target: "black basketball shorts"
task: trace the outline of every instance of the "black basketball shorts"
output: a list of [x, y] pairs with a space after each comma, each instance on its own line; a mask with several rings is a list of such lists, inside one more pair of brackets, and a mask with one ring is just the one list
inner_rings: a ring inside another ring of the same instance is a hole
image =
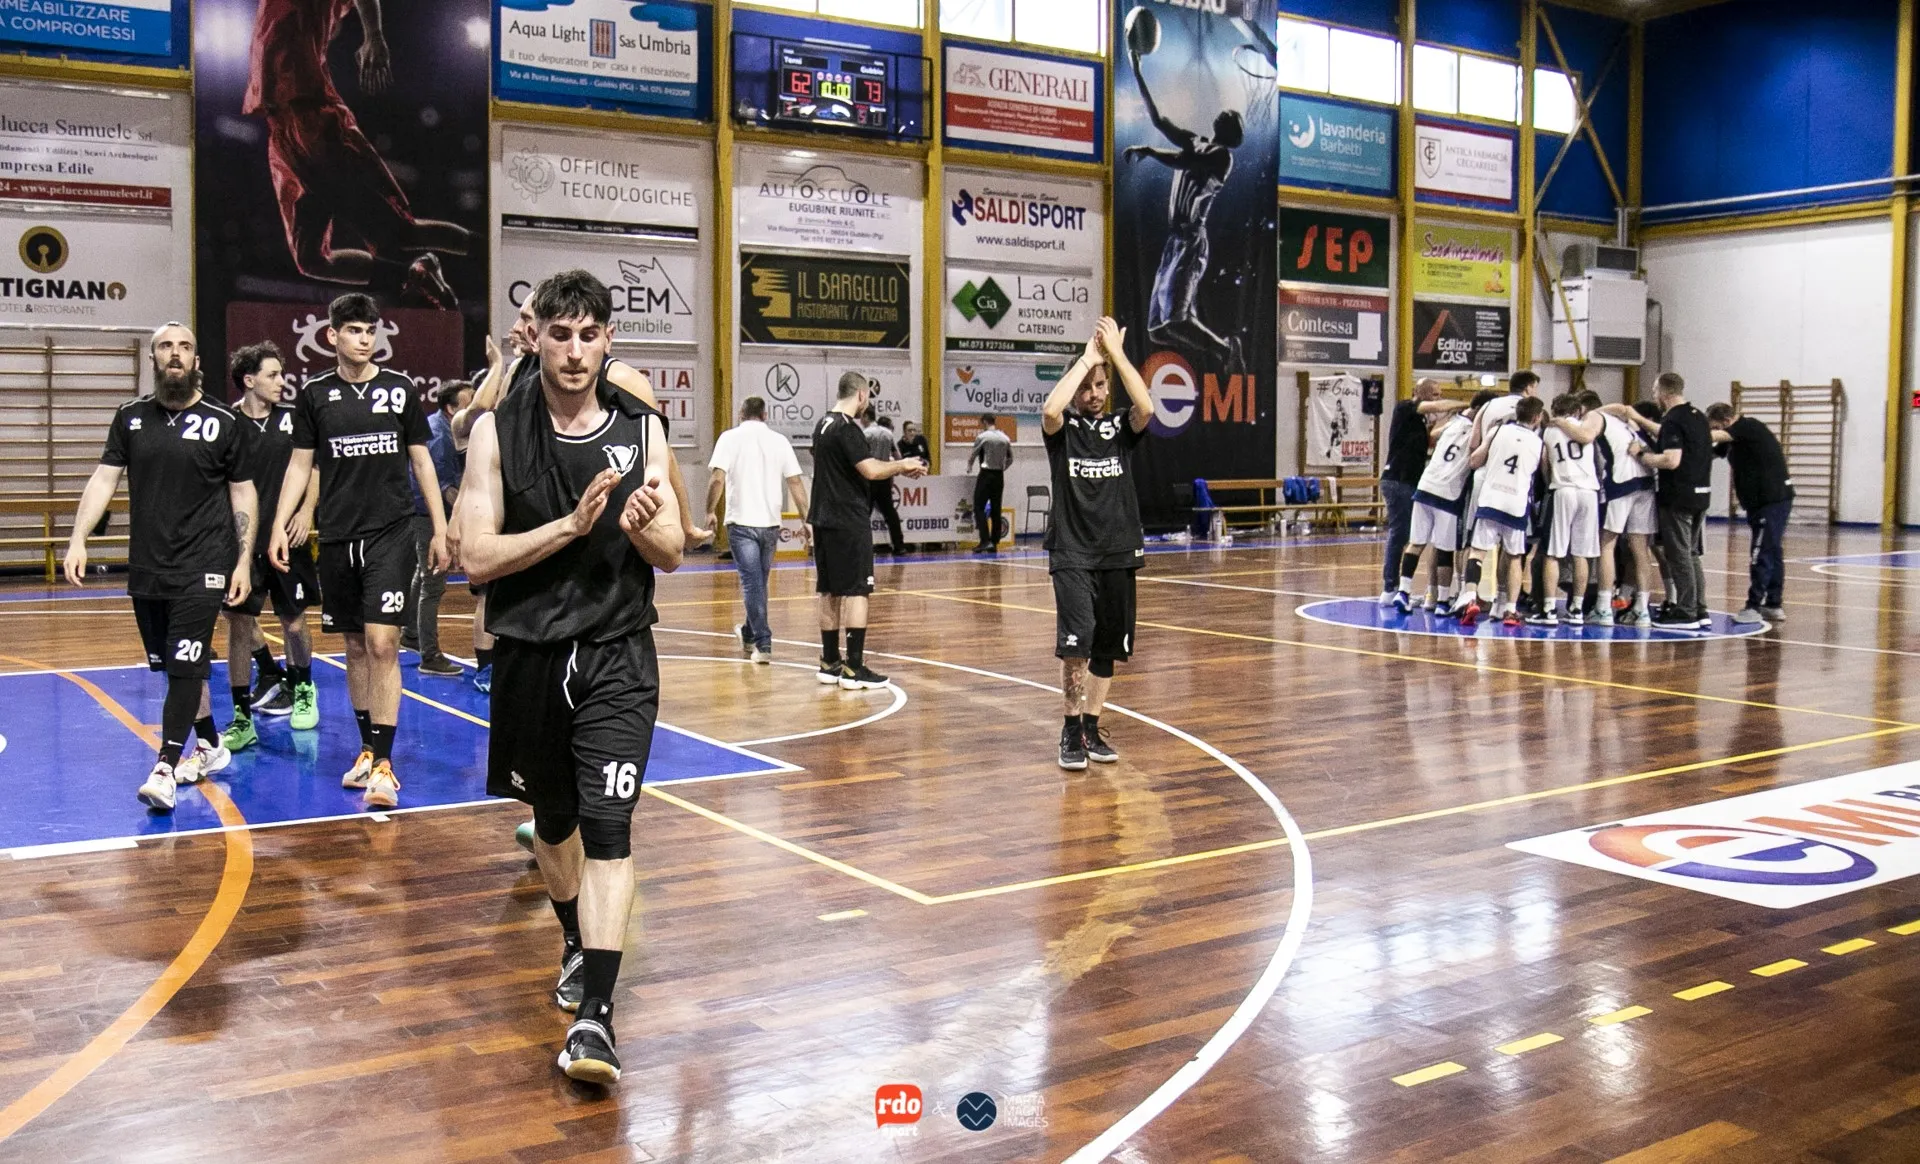
[[814, 538], [816, 593], [840, 597], [865, 597], [873, 592], [874, 557], [871, 531], [865, 527], [855, 530], [816, 527]]
[[224, 598], [224, 577], [220, 590], [158, 598], [135, 597], [131, 601], [150, 670], [184, 678], [204, 680], [210, 676], [212, 664], [212, 636]]
[[409, 521], [400, 521], [374, 535], [349, 541], [323, 542], [320, 547], [319, 572], [323, 631], [346, 634], [361, 634], [367, 625], [405, 626], [416, 563], [416, 555]]
[[1096, 659], [1123, 662], [1130, 657], [1135, 626], [1135, 568], [1090, 569], [1060, 568], [1051, 572], [1056, 606], [1056, 657]]
[[304, 544], [289, 549], [289, 571], [282, 573], [274, 568], [265, 552], [256, 553], [253, 560], [251, 588], [248, 597], [238, 607], [222, 607], [229, 612], [258, 618], [270, 598], [274, 613], [281, 621], [289, 621], [321, 602], [317, 568], [310, 545]]
[[609, 642], [540, 644], [500, 637], [495, 646], [487, 789], [490, 795], [520, 800], [533, 806], [539, 815], [627, 822], [631, 819], [648, 762], [659, 701], [659, 678], [651, 628]]

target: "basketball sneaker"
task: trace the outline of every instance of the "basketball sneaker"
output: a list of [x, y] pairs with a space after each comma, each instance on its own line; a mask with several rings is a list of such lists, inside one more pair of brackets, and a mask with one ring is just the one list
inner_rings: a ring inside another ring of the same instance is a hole
[[1585, 625], [1586, 620], [1583, 611], [1576, 609], [1570, 609], [1564, 619], [1566, 625], [1570, 627], [1580, 627]]
[[839, 685], [843, 690], [878, 689], [886, 687], [889, 681], [887, 676], [874, 672], [863, 664], [857, 666], [850, 664], [844, 664], [838, 680]]
[[1471, 599], [1458, 609], [1459, 623], [1464, 627], [1472, 627], [1476, 625], [1484, 609], [1476, 599]]
[[1785, 619], [1783, 610], [1780, 606], [1764, 607], [1759, 608], [1761, 614], [1768, 622], [1776, 624], [1783, 623]]
[[1061, 768], [1074, 771], [1085, 770], [1088, 764], [1088, 754], [1085, 747], [1082, 725], [1077, 721], [1070, 724], [1063, 724], [1060, 738], [1058, 763]]
[[287, 716], [292, 709], [292, 695], [287, 682], [283, 679], [267, 679], [263, 677], [248, 700], [254, 713], [272, 716]]
[[491, 694], [492, 664], [490, 663], [477, 669], [471, 681], [474, 689], [483, 694]]
[[1431, 610], [1434, 617], [1443, 619], [1453, 617], [1456, 613], [1451, 599], [1443, 599], [1437, 601]]
[[830, 660], [821, 658], [816, 675], [817, 681], [824, 685], [835, 685], [840, 683], [845, 665], [840, 659]]
[[1552, 627], [1558, 627], [1559, 620], [1554, 611], [1550, 609], [1539, 610], [1526, 616], [1524, 622], [1529, 625]]
[[241, 751], [258, 743], [258, 735], [253, 719], [249, 716], [236, 715], [221, 737], [221, 745], [231, 753]]
[[755, 646], [750, 651], [748, 658], [751, 663], [762, 665], [770, 665], [774, 659], [771, 649], [763, 650]]
[[294, 684], [293, 705], [289, 722], [291, 728], [295, 730], [312, 730], [318, 726], [317, 693], [315, 686], [311, 681]]
[[375, 762], [365, 784], [364, 801], [368, 808], [392, 808], [398, 806], [398, 792], [400, 785], [388, 759]]
[[1522, 628], [1533, 619], [1521, 615], [1517, 608], [1509, 611], [1502, 621], [1504, 627], [1511, 629]]
[[342, 777], [341, 784], [342, 788], [357, 789], [367, 788], [374, 764], [374, 755], [371, 748], [363, 746], [354, 764]]
[[1591, 619], [1592, 624], [1601, 627], [1613, 627], [1616, 623], [1616, 612], [1611, 606], [1603, 605], [1600, 609], [1595, 611]]
[[1392, 607], [1401, 614], [1409, 614], [1414, 607], [1414, 602], [1411, 596], [1405, 591], [1396, 591], [1391, 601]]
[[574, 1023], [569, 1028], [557, 1064], [568, 1077], [577, 1081], [606, 1086], [618, 1081], [621, 1071], [611, 1027], [610, 1010], [603, 1001], [582, 1002]]
[[445, 278], [439, 256], [432, 252], [425, 252], [415, 259], [406, 271], [401, 288], [401, 302], [403, 306], [457, 311], [460, 302]]
[[1115, 763], [1119, 758], [1117, 753], [1107, 741], [1105, 730], [1096, 724], [1082, 724], [1082, 742], [1085, 753], [1091, 761], [1102, 763]]
[[554, 993], [554, 1001], [561, 1010], [571, 1013], [578, 1012], [584, 998], [584, 956], [580, 949], [569, 946], [564, 949], [561, 971]]
[[463, 668], [445, 655], [440, 653], [422, 657], [417, 667], [418, 674], [440, 677], [459, 677], [463, 672]]
[[184, 757], [174, 770], [175, 781], [180, 784], [194, 784], [206, 777], [225, 769], [231, 761], [231, 755], [228, 749], [216, 743], [210, 743], [196, 736], [196, 747], [192, 753]]
[[176, 784], [174, 768], [163, 760], [157, 761], [147, 778], [138, 789], [137, 798], [151, 809], [160, 812], [172, 812], [175, 806]]

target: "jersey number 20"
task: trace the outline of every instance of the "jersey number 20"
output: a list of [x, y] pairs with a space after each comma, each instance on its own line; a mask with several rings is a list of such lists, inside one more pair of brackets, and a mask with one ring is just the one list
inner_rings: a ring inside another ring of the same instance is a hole
[[198, 415], [188, 415], [183, 421], [182, 439], [209, 442], [216, 441], [220, 429], [220, 420], [215, 417], [205, 417]]

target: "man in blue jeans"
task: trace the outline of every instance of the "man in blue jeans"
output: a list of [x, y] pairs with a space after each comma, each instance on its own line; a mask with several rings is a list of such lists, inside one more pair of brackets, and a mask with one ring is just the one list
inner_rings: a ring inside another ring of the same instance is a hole
[[1770, 429], [1756, 417], [1737, 416], [1731, 404], [1715, 403], [1705, 411], [1715, 455], [1727, 458], [1731, 463], [1735, 495], [1748, 520], [1752, 538], [1750, 561], [1750, 586], [1745, 607], [1733, 617], [1741, 625], [1783, 622], [1782, 596], [1785, 563], [1782, 537], [1790, 515], [1795, 493], [1781, 445]]
[[710, 458], [711, 477], [707, 494], [707, 528], [714, 528], [723, 494], [725, 498], [729, 544], [740, 578], [747, 620], [736, 628], [742, 651], [756, 664], [772, 663], [772, 635], [767, 612], [768, 581], [780, 539], [783, 492], [803, 516], [809, 509], [804, 479], [791, 441], [765, 424], [765, 400], [753, 395], [742, 402], [739, 425], [719, 435]]

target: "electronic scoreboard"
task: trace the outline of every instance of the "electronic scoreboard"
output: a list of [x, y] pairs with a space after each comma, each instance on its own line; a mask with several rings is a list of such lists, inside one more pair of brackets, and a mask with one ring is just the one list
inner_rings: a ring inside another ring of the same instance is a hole
[[838, 49], [823, 45], [782, 43], [776, 45], [775, 93], [777, 98], [772, 120], [820, 126], [835, 126], [883, 132], [890, 128], [891, 98], [890, 61], [888, 57]]

